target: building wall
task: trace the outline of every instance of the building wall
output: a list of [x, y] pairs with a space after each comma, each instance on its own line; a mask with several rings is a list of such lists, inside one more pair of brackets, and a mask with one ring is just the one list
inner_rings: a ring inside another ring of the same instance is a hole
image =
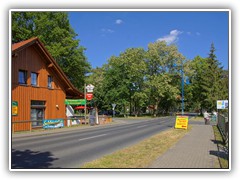
[[[31, 118], [31, 100], [44, 101], [46, 106], [45, 111], [45, 119], [66, 118], [65, 111], [65, 106], [64, 101], [66, 98], [66, 94], [64, 88], [61, 84], [61, 80], [55, 75], [51, 67], [48, 68], [47, 62], [43, 55], [33, 45], [26, 48], [17, 53], [17, 56], [12, 58], [12, 101], [18, 101], [18, 116], [12, 116], [12, 122], [22, 120], [29, 121]], [[27, 70], [27, 85], [19, 85], [18, 80], [18, 74], [19, 70]], [[30, 123], [20, 123], [22, 124], [16, 123], [18, 124], [14, 124], [14, 131], [26, 130], [30, 130]], [[35, 72], [38, 73], [38, 87], [31, 86], [31, 72]], [[53, 89], [49, 89], [47, 86], [48, 82], [48, 75], [51, 75], [53, 78]], [[58, 105], [58, 108], [55, 106]]]

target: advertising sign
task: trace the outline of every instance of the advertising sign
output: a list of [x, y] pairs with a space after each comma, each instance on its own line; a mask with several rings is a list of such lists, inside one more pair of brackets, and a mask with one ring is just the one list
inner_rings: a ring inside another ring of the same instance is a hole
[[90, 101], [91, 99], [92, 101], [93, 95], [92, 93], [91, 93], [87, 93], [86, 95], [86, 99]]
[[68, 105], [85, 105], [86, 104], [86, 100], [84, 99], [65, 99], [65, 104]]
[[178, 116], [176, 117], [175, 128], [186, 129], [188, 128], [188, 116]]
[[93, 92], [94, 86], [91, 84], [90, 84], [86, 86], [87, 92]]
[[43, 120], [43, 127], [44, 129], [48, 129], [59, 128], [64, 127], [64, 120], [62, 119], [52, 119], [46, 120], [47, 119]]
[[217, 109], [228, 109], [228, 100], [217, 100]]
[[16, 101], [12, 101], [12, 114], [13, 116], [17, 116], [18, 114], [18, 102]]

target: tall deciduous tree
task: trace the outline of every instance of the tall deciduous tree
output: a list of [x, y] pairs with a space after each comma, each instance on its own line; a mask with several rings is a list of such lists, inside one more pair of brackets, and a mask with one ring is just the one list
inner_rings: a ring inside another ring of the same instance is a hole
[[[146, 63], [147, 65], [147, 74], [146, 78], [147, 82], [147, 92], [149, 97], [149, 101], [154, 107], [154, 116], [156, 116], [159, 105], [162, 102], [169, 102], [172, 100], [175, 100], [180, 91], [179, 90], [179, 85], [174, 82], [174, 75], [178, 73], [181, 68], [180, 66], [184, 58], [179, 52], [175, 45], [168, 45], [163, 41], [156, 41], [158, 42], [148, 44], [148, 47]], [[168, 109], [167, 104], [165, 103], [165, 107], [160, 107], [163, 109]]]
[[82, 89], [84, 82], [84, 76], [90, 69], [90, 65], [87, 61], [87, 59], [84, 54], [85, 47], [79, 45], [79, 40], [75, 39], [77, 35], [71, 27], [70, 22], [69, 24], [68, 14], [64, 12], [12, 12], [12, 43], [14, 43], [34, 37], [38, 37], [44, 44], [45, 46], [66, 74], [71, 81], [77, 88]]

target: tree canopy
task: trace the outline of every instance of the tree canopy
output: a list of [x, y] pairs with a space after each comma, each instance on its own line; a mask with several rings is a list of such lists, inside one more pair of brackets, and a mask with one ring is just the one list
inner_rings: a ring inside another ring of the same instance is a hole
[[185, 111], [201, 111], [205, 109], [210, 111], [216, 109], [216, 100], [228, 98], [228, 71], [223, 70], [216, 58], [214, 44], [211, 45], [209, 56], [204, 58], [197, 55], [193, 60], [187, 60], [178, 50], [176, 45], [167, 45], [163, 40], [148, 44], [148, 49], [138, 48], [129, 48], [117, 56], [112, 56], [103, 67], [92, 70], [92, 74], [87, 79], [88, 83], [96, 84], [97, 89], [94, 90], [94, 102], [98, 103], [98, 108], [103, 109], [110, 110], [112, 103], [118, 104], [115, 109], [125, 115], [129, 113], [133, 115], [137, 115], [149, 113], [155, 116], [162, 113], [176, 112], [181, 110], [181, 100], [183, 96], [181, 92], [181, 70], [184, 71], [184, 92]]

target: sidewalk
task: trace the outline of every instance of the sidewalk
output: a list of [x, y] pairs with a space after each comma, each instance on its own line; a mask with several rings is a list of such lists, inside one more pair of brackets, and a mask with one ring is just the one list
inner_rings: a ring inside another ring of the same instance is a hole
[[148, 168], [205, 168], [219, 168], [218, 163], [218, 159], [216, 155], [218, 150], [217, 145], [213, 143], [215, 139], [213, 129], [211, 125], [197, 124], [192, 124], [192, 130], [186, 135], [182, 139], [166, 152], [150, 165]]

